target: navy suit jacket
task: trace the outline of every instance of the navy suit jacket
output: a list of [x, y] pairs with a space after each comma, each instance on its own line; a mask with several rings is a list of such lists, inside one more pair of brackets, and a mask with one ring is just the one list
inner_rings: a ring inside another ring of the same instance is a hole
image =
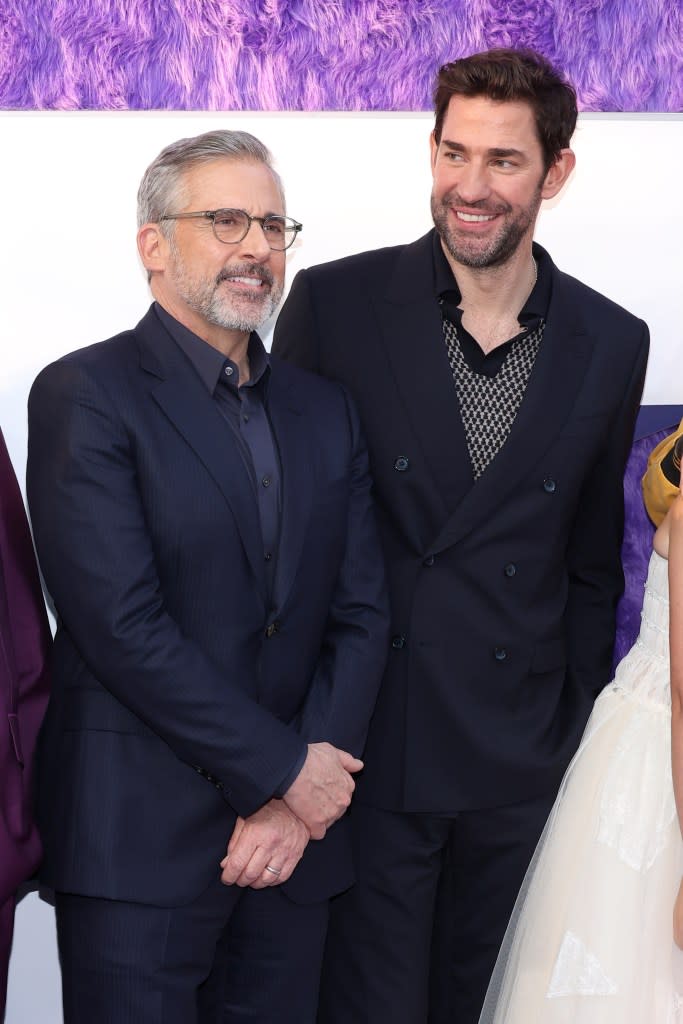
[[370, 730], [359, 797], [385, 808], [449, 813], [512, 803], [546, 793], [557, 784], [578, 741], [594, 698], [610, 677], [616, 603], [623, 585], [620, 557], [623, 516], [622, 478], [644, 377], [648, 347], [647, 326], [609, 300], [552, 266], [552, 293], [543, 340], [519, 412], [504, 446], [475, 484], [435, 296], [431, 233], [409, 245], [373, 251], [302, 271], [297, 276], [277, 323], [273, 352], [345, 385], [356, 399], [368, 444], [388, 569], [394, 633], [388, 666]]
[[[274, 595], [268, 602], [255, 490], [229, 430], [201, 380], [152, 309], [135, 329], [60, 359], [38, 375], [29, 399], [28, 497], [41, 566], [57, 612], [53, 692], [41, 741], [39, 812], [45, 844], [44, 882], [62, 891], [170, 906], [191, 901], [215, 877], [237, 814], [248, 816], [274, 795], [308, 742], [325, 740], [360, 754], [386, 655], [385, 589], [364, 448], [355, 411], [342, 388], [273, 360], [267, 407], [279, 448], [283, 475], [282, 526]], [[312, 842], [286, 889], [298, 901], [320, 900], [346, 887], [352, 878], [344, 821], [321, 842]]]

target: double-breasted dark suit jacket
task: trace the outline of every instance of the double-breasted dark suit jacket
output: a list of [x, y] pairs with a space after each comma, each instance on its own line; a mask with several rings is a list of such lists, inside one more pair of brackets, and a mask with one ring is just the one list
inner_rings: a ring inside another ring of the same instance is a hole
[[36, 741], [48, 698], [49, 681], [48, 660], [51, 638], [27, 520], [20, 491], [3, 438], [0, 431], [0, 706], [2, 710], [2, 737], [0, 744], [0, 905], [12, 897], [17, 887], [35, 871], [40, 857], [40, 842], [33, 816], [33, 761]]
[[[134, 330], [62, 358], [39, 374], [29, 399], [28, 495], [39, 558], [59, 618], [54, 651], [54, 688], [41, 741], [39, 808], [45, 843], [44, 881], [54, 889], [171, 907], [195, 899], [216, 875], [237, 815], [248, 816], [276, 793], [309, 742], [326, 740], [356, 753], [361, 751], [388, 647], [385, 587], [364, 449], [356, 414], [343, 389], [274, 360], [268, 386], [268, 412], [278, 444], [282, 468], [282, 525], [274, 591], [269, 602], [255, 488], [224, 419], [192, 366], [164, 328], [153, 307]], [[286, 887], [292, 898], [305, 902], [323, 899], [351, 883], [350, 859], [343, 821], [310, 847]]]
[[357, 401], [369, 448], [390, 581], [393, 635], [389, 661], [369, 735], [360, 798], [389, 809], [447, 813], [506, 804], [552, 791], [576, 746], [595, 695], [609, 681], [616, 603], [622, 588], [620, 552], [623, 518], [622, 476], [644, 378], [648, 346], [646, 325], [601, 295], [552, 267], [552, 292], [544, 336], [521, 407], [503, 448], [474, 485], [434, 289], [431, 233], [412, 244], [370, 252], [299, 272], [278, 321], [273, 352], [346, 385]]

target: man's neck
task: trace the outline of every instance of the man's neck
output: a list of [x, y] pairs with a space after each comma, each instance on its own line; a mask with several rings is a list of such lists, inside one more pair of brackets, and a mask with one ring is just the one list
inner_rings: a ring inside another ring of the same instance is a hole
[[179, 305], [164, 295], [156, 294], [152, 288], [155, 300], [173, 317], [185, 327], [238, 366], [240, 386], [250, 380], [250, 370], [248, 356], [249, 332], [231, 330], [209, 323], [184, 304]]
[[472, 268], [459, 263], [444, 249], [448, 261], [458, 286], [461, 297], [460, 306], [463, 311], [462, 323], [486, 353], [515, 336], [519, 330], [518, 315], [532, 291], [536, 281], [536, 267], [529, 240], [528, 244], [523, 243], [506, 263], [494, 267]]

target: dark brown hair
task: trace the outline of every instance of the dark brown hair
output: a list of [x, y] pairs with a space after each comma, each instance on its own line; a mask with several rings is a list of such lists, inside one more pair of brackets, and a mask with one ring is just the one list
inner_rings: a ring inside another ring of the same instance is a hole
[[434, 135], [437, 146], [440, 141], [443, 123], [451, 97], [457, 95], [472, 97], [483, 96], [496, 101], [524, 101], [530, 104], [534, 113], [537, 131], [542, 148], [546, 170], [557, 160], [562, 149], [568, 147], [575, 128], [577, 117], [576, 93], [570, 83], [544, 57], [532, 50], [499, 48], [472, 55], [446, 64], [439, 69], [434, 95], [435, 119]]

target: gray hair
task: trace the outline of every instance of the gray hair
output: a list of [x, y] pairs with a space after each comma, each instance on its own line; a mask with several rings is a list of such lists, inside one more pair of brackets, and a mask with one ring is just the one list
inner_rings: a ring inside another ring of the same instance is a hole
[[[145, 171], [138, 191], [137, 204], [138, 227], [151, 222], [159, 222], [163, 216], [177, 211], [183, 196], [183, 177], [187, 171], [200, 164], [227, 157], [239, 161], [263, 163], [269, 168], [284, 202], [284, 192], [282, 182], [273, 166], [271, 153], [255, 136], [243, 131], [218, 130], [179, 140], [165, 147]], [[170, 236], [175, 222], [169, 221], [164, 233]]]

